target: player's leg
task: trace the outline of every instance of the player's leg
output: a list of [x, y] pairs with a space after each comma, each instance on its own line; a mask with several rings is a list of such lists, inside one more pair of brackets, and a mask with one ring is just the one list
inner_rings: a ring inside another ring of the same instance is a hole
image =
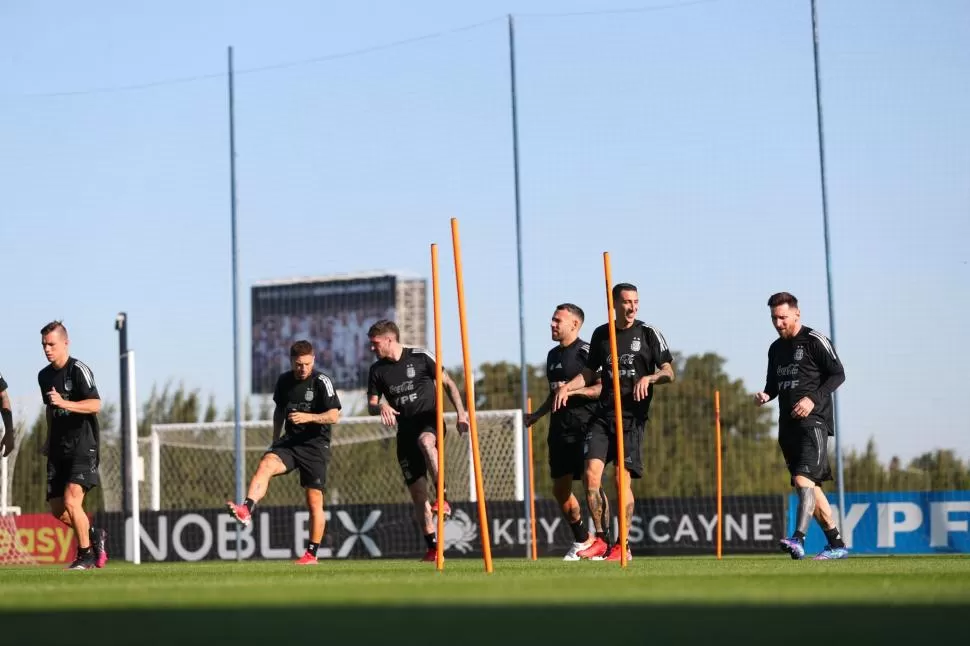
[[421, 532], [426, 543], [427, 550], [422, 560], [426, 562], [435, 562], [437, 557], [437, 547], [436, 532], [428, 494], [428, 483], [425, 476], [421, 476], [415, 481], [408, 483], [408, 489], [413, 504], [414, 518]]
[[819, 458], [818, 450], [815, 441], [814, 427], [800, 425], [780, 429], [779, 440], [791, 477], [791, 484], [798, 498], [798, 503], [795, 516], [795, 528], [791, 537], [780, 539], [779, 547], [797, 561], [805, 556], [804, 540], [816, 509], [815, 489], [817, 484], [813, 475], [817, 473], [816, 462]]
[[52, 515], [65, 525], [71, 526], [70, 518], [65, 507], [63, 493], [68, 483], [69, 465], [62, 464], [60, 460], [56, 460], [48, 455], [47, 464], [47, 501]]
[[[84, 494], [100, 484], [99, 463], [100, 452], [98, 442], [91, 429], [88, 429], [84, 437], [79, 441], [74, 453], [69, 481], [80, 485]], [[107, 546], [107, 531], [90, 524], [88, 530], [90, 543], [97, 568], [103, 568], [108, 561]]]
[[90, 540], [90, 525], [89, 520], [83, 509], [85, 490], [80, 484], [69, 482], [64, 491], [63, 503], [78, 542], [78, 546], [76, 558], [69, 568], [73, 570], [85, 570], [97, 567]]
[[830, 560], [847, 558], [849, 554], [847, 547], [840, 533], [831, 507], [821, 487], [821, 482], [832, 479], [831, 467], [829, 462], [827, 449], [828, 439], [827, 433], [822, 432], [818, 436], [820, 452], [819, 461], [822, 467], [815, 483], [815, 519], [825, 535], [827, 540], [826, 547], [816, 556], [814, 560]]
[[59, 497], [48, 500], [48, 504], [52, 515], [62, 523], [70, 527], [71, 525], [71, 521], [66, 509], [63, 496], [59, 496]]
[[584, 470], [583, 439], [576, 435], [567, 435], [560, 429], [550, 428], [547, 443], [549, 455], [550, 473], [553, 479], [553, 494], [573, 535], [574, 542], [563, 559], [567, 561], [577, 561], [581, 559], [578, 553], [592, 547], [593, 541], [583, 520], [581, 507], [572, 490], [574, 480], [582, 480]]
[[635, 500], [632, 485], [632, 480], [642, 478], [643, 472], [642, 450], [644, 427], [638, 420], [631, 418], [624, 418], [623, 422], [624, 444], [624, 458], [622, 467], [616, 460], [616, 473], [623, 473], [622, 484], [624, 499], [624, 507], [621, 511], [624, 515], [627, 532], [626, 536], [618, 537], [605, 560], [617, 561], [621, 559], [621, 549], [626, 548], [628, 561], [633, 558], [629, 547], [628, 536], [633, 517], [635, 506]]
[[589, 511], [593, 521], [595, 536], [593, 544], [590, 548], [580, 552], [579, 556], [583, 558], [601, 557], [608, 551], [609, 525], [610, 514], [608, 499], [603, 488], [602, 477], [609, 454], [609, 437], [606, 431], [606, 421], [597, 417], [592, 420], [587, 431], [584, 448], [585, 460], [583, 479]]
[[310, 531], [305, 552], [301, 558], [294, 562], [299, 565], [317, 565], [317, 551], [323, 539], [325, 528], [324, 493], [322, 489], [310, 488], [305, 488], [306, 501], [310, 516]]
[[[431, 484], [436, 490], [438, 478], [438, 456], [436, 431], [426, 427], [419, 432], [417, 439], [417, 445], [423, 457]], [[446, 498], [443, 512], [446, 517], [450, 516], [451, 512], [450, 505]], [[432, 513], [437, 513], [437, 496], [432, 501]], [[447, 496], [446, 487], [443, 487], [443, 493]]]
[[402, 429], [399, 421], [397, 439], [397, 455], [400, 468], [412, 500], [414, 517], [416, 523], [427, 545], [427, 551], [422, 561], [435, 561], [437, 546], [436, 535], [428, 493], [427, 466], [423, 453], [418, 443], [419, 435], [406, 428]]
[[276, 448], [264, 454], [250, 483], [246, 498], [242, 503], [238, 504], [231, 501], [227, 502], [227, 507], [231, 516], [245, 526], [251, 524], [253, 508], [266, 494], [269, 482], [273, 477], [287, 473], [297, 467], [292, 448], [286, 446]]
[[310, 516], [310, 530], [305, 554], [295, 562], [300, 565], [311, 565], [317, 563], [317, 551], [323, 539], [325, 528], [324, 493], [326, 484], [330, 455], [329, 443], [321, 438], [317, 438], [292, 447], [292, 455], [300, 474], [300, 484], [305, 489], [306, 501]]

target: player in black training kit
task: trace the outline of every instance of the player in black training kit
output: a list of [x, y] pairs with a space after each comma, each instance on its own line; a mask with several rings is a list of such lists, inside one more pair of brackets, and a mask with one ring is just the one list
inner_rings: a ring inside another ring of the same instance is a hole
[[[438, 474], [436, 409], [435, 358], [427, 350], [401, 346], [398, 326], [393, 321], [381, 320], [374, 324], [368, 331], [371, 348], [378, 360], [370, 367], [368, 383], [368, 410], [371, 415], [380, 415], [383, 423], [389, 427], [397, 427], [397, 457], [414, 505], [415, 517], [423, 533], [428, 549], [422, 561], [436, 561], [436, 536], [431, 514], [438, 512], [436, 500], [434, 506], [429, 505], [427, 474], [436, 482]], [[457, 411], [459, 433], [468, 431], [468, 417], [463, 407], [458, 389], [452, 379], [443, 371], [443, 388]], [[446, 500], [442, 514], [450, 516], [450, 506]]]
[[300, 484], [305, 490], [311, 525], [306, 551], [295, 563], [299, 565], [317, 565], [317, 550], [323, 539], [325, 527], [324, 494], [331, 451], [331, 425], [339, 421], [341, 405], [331, 380], [327, 375], [314, 369], [315, 360], [313, 347], [308, 341], [302, 340], [291, 345], [290, 355], [292, 370], [282, 373], [278, 378], [274, 392], [273, 443], [262, 458], [249, 486], [247, 497], [242, 504], [227, 502], [229, 513], [244, 525], [250, 525], [255, 504], [266, 494], [270, 478], [299, 470]]
[[92, 527], [82, 505], [86, 492], [99, 484], [99, 425], [97, 415], [101, 408], [101, 401], [91, 370], [83, 363], [69, 355], [69, 340], [67, 330], [60, 321], [54, 321], [41, 328], [42, 346], [49, 364], [38, 373], [38, 382], [46, 410], [48, 437], [41, 450], [47, 457], [47, 499], [53, 516], [74, 530], [78, 543], [76, 558], [68, 569], [81, 570], [103, 567], [107, 563], [106, 531]]
[[[649, 408], [653, 395], [652, 385], [668, 383], [674, 380], [673, 359], [663, 335], [657, 328], [636, 319], [639, 303], [637, 287], [628, 283], [619, 283], [612, 288], [618, 354], [624, 453], [622, 463], [630, 477], [624, 477], [625, 513], [628, 528], [633, 515], [634, 503], [631, 479], [643, 476], [642, 445]], [[586, 460], [585, 481], [587, 500], [597, 534], [596, 540], [590, 548], [579, 553], [580, 558], [620, 560], [623, 547], [627, 548], [627, 559], [632, 558], [628, 545], [621, 547], [619, 539], [608, 551], [610, 520], [607, 498], [602, 488], [602, 476], [606, 463], [612, 462], [618, 466], [615, 426], [616, 421], [613, 392], [613, 373], [608, 323], [595, 329], [590, 342], [590, 354], [586, 368], [581, 373], [557, 390], [553, 411], [566, 406], [572, 393], [594, 381], [595, 371], [602, 370], [602, 386], [601, 395], [586, 435]]]
[[[580, 561], [579, 553], [590, 548], [594, 542], [583, 521], [580, 504], [572, 492], [573, 481], [582, 479], [584, 468], [584, 451], [586, 430], [602, 386], [598, 383], [573, 392], [565, 407], [552, 414], [547, 438], [550, 472], [553, 479], [553, 493], [573, 533], [574, 544], [564, 557], [563, 561]], [[551, 321], [552, 340], [560, 342], [548, 352], [546, 370], [550, 393], [544, 403], [533, 413], [525, 418], [525, 425], [530, 427], [551, 410], [556, 390], [586, 368], [590, 345], [578, 337], [584, 318], [583, 310], [574, 304], [565, 303], [557, 306]]]
[[15, 445], [15, 441], [14, 428], [11, 403], [7, 392], [8, 384], [0, 373], [0, 418], [3, 424], [4, 432], [0, 441], [0, 457], [6, 457], [13, 452]]
[[820, 333], [801, 324], [797, 298], [786, 292], [771, 295], [768, 301], [773, 324], [780, 337], [770, 345], [765, 389], [755, 395], [756, 402], [761, 406], [777, 396], [779, 401], [779, 442], [799, 500], [795, 531], [792, 537], [780, 540], [780, 547], [796, 560], [805, 557], [804, 539], [813, 515], [828, 539], [827, 547], [814, 558], [821, 560], [847, 558], [848, 552], [834, 521], [831, 508], [821, 487], [821, 483], [832, 478], [827, 452], [827, 438], [834, 434], [832, 394], [845, 380], [844, 369], [830, 340]]

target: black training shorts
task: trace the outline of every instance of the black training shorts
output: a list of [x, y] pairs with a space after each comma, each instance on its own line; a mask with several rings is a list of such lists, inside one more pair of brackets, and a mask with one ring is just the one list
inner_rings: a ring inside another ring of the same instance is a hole
[[325, 490], [329, 463], [331, 454], [329, 439], [313, 431], [309, 432], [288, 434], [275, 443], [267, 452], [276, 455], [283, 463], [288, 473], [294, 470], [299, 470], [301, 487], [309, 489]]
[[[598, 459], [606, 463], [616, 463], [617, 455], [615, 417], [608, 413], [604, 415], [597, 414], [593, 417], [588, 428], [585, 444], [585, 460]], [[624, 448], [624, 466], [629, 472], [631, 478], [638, 479], [643, 477], [643, 469], [642, 448], [644, 436], [644, 422], [631, 416], [624, 416], [622, 421]]]
[[809, 420], [781, 425], [779, 432], [779, 443], [787, 466], [791, 476], [801, 475], [811, 480], [818, 485], [827, 480], [833, 480], [827, 450], [828, 430], [826, 424]]
[[66, 487], [72, 483], [80, 485], [86, 492], [100, 483], [99, 472], [99, 447], [92, 430], [86, 426], [83, 431], [71, 433], [62, 437], [52, 437], [49, 445], [47, 465], [47, 500], [64, 497]]
[[436, 411], [405, 417], [398, 417], [397, 422], [396, 450], [398, 460], [405, 483], [409, 486], [426, 476], [428, 469], [426, 460], [418, 442], [419, 436], [426, 432], [436, 437], [437, 431]]
[[572, 480], [581, 480], [584, 472], [585, 450], [585, 437], [590, 417], [587, 411], [575, 411], [567, 409], [551, 416], [547, 442], [549, 457], [550, 474], [553, 480], [572, 475]]

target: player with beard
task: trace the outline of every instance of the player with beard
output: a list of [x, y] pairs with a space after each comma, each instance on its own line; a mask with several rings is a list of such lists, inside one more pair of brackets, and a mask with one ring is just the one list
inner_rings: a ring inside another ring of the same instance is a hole
[[[621, 549], [627, 549], [627, 559], [632, 558], [628, 545], [620, 545], [620, 540], [610, 548], [605, 539], [610, 529], [609, 520], [603, 521], [606, 496], [602, 488], [602, 477], [606, 464], [611, 462], [628, 473], [622, 478], [626, 507], [618, 512], [625, 514], [628, 528], [632, 520], [634, 501], [631, 478], [643, 478], [642, 446], [649, 409], [654, 393], [653, 386], [672, 382], [674, 378], [673, 359], [665, 338], [658, 328], [638, 320], [639, 300], [637, 287], [628, 283], [619, 283], [612, 288], [619, 367], [613, 366], [608, 323], [597, 327], [591, 338], [589, 359], [585, 368], [575, 377], [557, 389], [553, 404], [553, 412], [566, 407], [572, 394], [595, 382], [596, 370], [601, 370], [602, 389], [598, 404], [588, 428], [586, 439], [585, 485], [588, 504], [598, 537], [589, 548], [578, 553], [581, 558], [621, 560]], [[617, 368], [619, 376], [624, 456], [617, 457], [616, 418], [613, 390], [613, 372]]]
[[816, 556], [816, 561], [847, 558], [848, 551], [834, 520], [831, 508], [821, 486], [823, 482], [832, 479], [827, 450], [828, 437], [834, 435], [832, 394], [845, 380], [844, 369], [830, 340], [819, 332], [801, 324], [797, 299], [791, 293], [779, 292], [768, 299], [772, 322], [779, 336], [770, 346], [765, 389], [755, 395], [756, 404], [762, 405], [777, 397], [779, 402], [779, 443], [791, 477], [790, 481], [799, 499], [796, 515], [796, 529], [791, 537], [781, 539], [779, 546], [795, 560], [805, 557], [804, 539], [812, 518], [816, 519], [828, 541], [825, 549]]
[[[573, 481], [581, 481], [583, 477], [585, 436], [595, 403], [600, 394], [601, 384], [597, 383], [573, 392], [565, 407], [552, 414], [547, 438], [550, 472], [553, 482], [553, 494], [573, 534], [574, 542], [563, 561], [580, 561], [579, 553], [589, 549], [594, 543], [583, 521], [581, 507], [572, 491]], [[547, 353], [546, 369], [550, 390], [548, 397], [535, 412], [525, 417], [525, 426], [531, 426], [551, 411], [556, 390], [586, 368], [590, 345], [578, 336], [584, 320], [584, 310], [571, 303], [564, 303], [557, 306], [551, 321], [551, 338], [559, 343]], [[609, 519], [608, 503], [603, 506], [607, 524]]]

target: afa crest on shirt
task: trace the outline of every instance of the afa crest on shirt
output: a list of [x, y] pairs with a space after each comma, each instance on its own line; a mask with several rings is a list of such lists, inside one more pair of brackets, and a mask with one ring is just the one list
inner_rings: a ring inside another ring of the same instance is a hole
[[305, 393], [305, 401], [309, 402], [313, 401], [314, 397], [314, 392], [312, 389], [308, 389]]
[[68, 393], [72, 391], [73, 387], [73, 383], [70, 377], [66, 377], [63, 383], [64, 390]]
[[406, 374], [409, 379], [413, 379], [416, 375], [416, 372], [414, 367], [413, 364], [407, 364], [406, 369]]
[[795, 351], [794, 356], [794, 361], [801, 361], [804, 356], [804, 349], [802, 346], [798, 346]]
[[632, 352], [638, 352], [641, 348], [641, 341], [639, 337], [635, 337], [631, 343], [630, 348]]

